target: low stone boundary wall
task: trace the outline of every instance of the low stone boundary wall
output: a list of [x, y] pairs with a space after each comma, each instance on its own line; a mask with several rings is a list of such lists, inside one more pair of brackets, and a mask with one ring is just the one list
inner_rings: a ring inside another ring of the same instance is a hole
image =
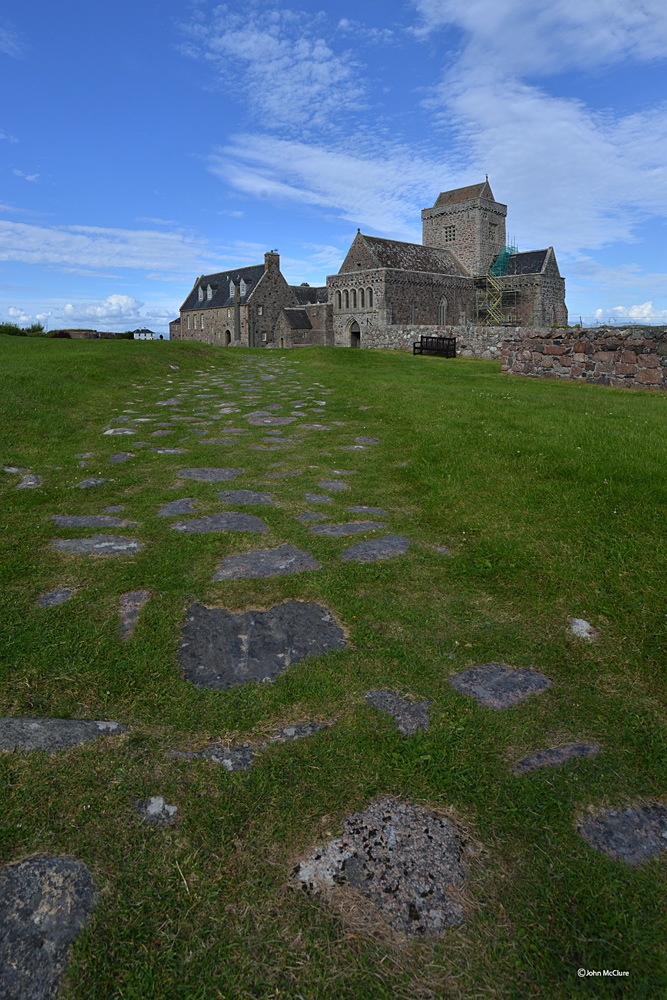
[[427, 336], [455, 337], [457, 341], [457, 356], [501, 360], [503, 341], [524, 337], [534, 331], [519, 327], [515, 328], [510, 327], [462, 325], [415, 325], [413, 326], [394, 326], [376, 330], [362, 331], [361, 346], [366, 348], [398, 349], [412, 351], [413, 342], [418, 341], [422, 335]]
[[567, 378], [601, 385], [661, 389], [667, 392], [667, 328], [637, 328], [619, 329], [606, 327], [574, 331], [569, 331], [563, 336], [557, 336], [557, 331], [535, 331], [518, 339], [505, 340], [502, 347], [502, 369], [505, 373], [550, 378]]

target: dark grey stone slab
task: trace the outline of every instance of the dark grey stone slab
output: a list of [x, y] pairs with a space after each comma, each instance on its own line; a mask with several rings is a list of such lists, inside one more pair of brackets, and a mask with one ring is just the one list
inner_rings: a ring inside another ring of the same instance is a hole
[[313, 534], [335, 537], [342, 537], [368, 531], [373, 531], [386, 528], [386, 524], [377, 522], [367, 521], [361, 521], [339, 524], [315, 525], [310, 529]]
[[119, 636], [121, 641], [127, 641], [133, 633], [137, 623], [140, 611], [143, 606], [150, 598], [150, 592], [146, 590], [136, 590], [122, 595], [119, 602], [120, 626]]
[[584, 817], [578, 824], [578, 831], [593, 847], [616, 860], [621, 860], [632, 866], [645, 863], [662, 851], [667, 850], [667, 806], [661, 803], [649, 803], [633, 807], [629, 807], [621, 810], [607, 809], [598, 814]]
[[71, 554], [76, 554], [100, 556], [123, 555], [132, 556], [145, 547], [142, 542], [132, 539], [108, 535], [95, 535], [90, 538], [84, 539], [55, 539], [51, 541], [52, 546], [59, 551]]
[[340, 555], [341, 561], [356, 561], [366, 563], [371, 563], [400, 556], [406, 553], [410, 543], [408, 539], [399, 535], [388, 535], [383, 538], [361, 542], [346, 549]]
[[176, 819], [177, 807], [173, 805], [168, 804], [162, 796], [154, 796], [144, 800], [138, 801], [135, 805], [136, 810], [146, 822], [158, 827], [166, 827], [175, 825]]
[[0, 869], [0, 996], [7, 1000], [46, 1000], [57, 995], [61, 978], [68, 963], [70, 946], [90, 920], [97, 901], [96, 885], [87, 866], [72, 857], [37, 855]]
[[182, 448], [176, 447], [172, 448], [166, 447], [156, 447], [152, 449], [155, 453], [159, 454], [168, 455], [177, 455], [184, 454], [187, 450]]
[[275, 506], [273, 495], [268, 493], [264, 493], [247, 490], [226, 490], [218, 493], [218, 498], [222, 504], [255, 505], [268, 505]]
[[[150, 436], [155, 437], [160, 437], [167, 436], [174, 433], [174, 429], [159, 429], [152, 432]], [[197, 433], [196, 430], [192, 432]]]
[[87, 452], [83, 453], [79, 453], [75, 454], [75, 457], [79, 459], [87, 459], [93, 456], [95, 452]]
[[197, 481], [212, 482], [228, 481], [233, 479], [244, 472], [244, 469], [236, 468], [192, 468], [179, 470], [178, 474], [180, 478], [192, 479]]
[[456, 829], [448, 819], [434, 812], [390, 798], [373, 802], [368, 808], [345, 819], [341, 824], [343, 836], [326, 844], [297, 866], [294, 873], [296, 884], [313, 893], [322, 893], [328, 896], [339, 886], [346, 885], [368, 899], [394, 930], [411, 935], [437, 935], [448, 927], [463, 923], [464, 913], [459, 897], [466, 878], [462, 844]]
[[303, 429], [309, 430], [324, 431], [330, 430], [332, 428], [330, 426], [319, 424], [321, 423], [303, 423], [299, 425]]
[[600, 744], [579, 742], [541, 750], [534, 753], [517, 762], [512, 768], [512, 773], [516, 775], [523, 774], [544, 767], [555, 767], [573, 758], [587, 758], [595, 756], [600, 750]]
[[70, 719], [8, 717], [0, 719], [0, 751], [30, 751], [39, 750], [50, 753], [61, 751], [96, 739], [103, 735], [114, 735], [126, 731], [127, 727], [113, 721], [101, 721]]
[[170, 502], [161, 507], [157, 514], [160, 517], [166, 517], [188, 513], [192, 513], [195, 508], [196, 498], [181, 498]]
[[294, 477], [302, 474], [302, 470], [292, 470], [284, 472], [276, 473], [271, 473], [267, 474], [266, 478], [272, 479], [287, 478]]
[[51, 518], [56, 525], [60, 527], [89, 527], [93, 528], [112, 527], [123, 527], [136, 526], [138, 522], [134, 521], [125, 520], [109, 515], [83, 515], [79, 516], [73, 515], [51, 515]]
[[183, 401], [182, 397], [173, 397], [166, 400], [156, 402], [156, 406], [172, 406], [176, 407], [181, 406]]
[[369, 444], [373, 444], [380, 443], [380, 439], [373, 437], [359, 436], [355, 438], [355, 442], [362, 445]]
[[136, 435], [136, 430], [134, 429], [122, 427], [116, 427], [107, 429], [103, 432], [105, 436]]
[[330, 492], [342, 492], [350, 489], [349, 485], [340, 480], [324, 479], [318, 482], [319, 487]]
[[315, 603], [290, 601], [264, 611], [250, 611], [236, 615], [223, 608], [207, 608], [197, 603], [190, 608], [182, 633], [180, 660], [184, 676], [198, 687], [226, 689], [254, 680], [265, 681], [271, 680], [306, 657], [344, 648], [346, 643], [343, 631], [327, 609]]
[[229, 556], [224, 559], [212, 577], [213, 582], [231, 579], [252, 578], [263, 578], [320, 569], [321, 565], [307, 552], [296, 548], [290, 544], [284, 544], [274, 549], [258, 550], [242, 554]]
[[[7, 466], [3, 466], [3, 472], [10, 474], [16, 474], [27, 473], [29, 470], [25, 467]], [[78, 457], [88, 457], [93, 453], [85, 453], [87, 454], [75, 456]]]
[[325, 495], [316, 494], [312, 493], [304, 493], [304, 497], [308, 502], [315, 503], [329, 503], [333, 502], [333, 498]]
[[184, 533], [210, 533], [226, 531], [257, 532], [255, 533], [266, 532], [270, 529], [267, 524], [257, 516], [232, 512], [219, 513], [187, 521], [182, 521], [171, 525], [171, 529]]
[[207, 445], [227, 445], [238, 444], [238, 442], [233, 438], [202, 438], [199, 443]]
[[108, 479], [99, 477], [89, 477], [76, 484], [74, 488], [78, 488], [82, 489], [91, 488], [95, 487], [109, 481]]
[[122, 463], [131, 459], [135, 457], [132, 453], [126, 452], [120, 452], [114, 454], [110, 456], [109, 461], [112, 464], [117, 464]]
[[325, 515], [320, 513], [314, 512], [305, 512], [298, 516], [298, 520], [306, 522], [318, 521], [324, 519]]
[[365, 696], [367, 702], [379, 710], [393, 717], [400, 732], [407, 736], [412, 735], [419, 730], [427, 730], [429, 726], [429, 715], [430, 701], [412, 702], [407, 700], [390, 690], [376, 690], [368, 692]]
[[287, 425], [293, 422], [297, 418], [290, 416], [283, 417], [271, 416], [254, 416], [252, 415], [247, 418], [249, 423], [255, 426], [280, 426]]
[[197, 752], [191, 752], [175, 750], [171, 750], [170, 754], [173, 758], [189, 760], [203, 759], [222, 766], [229, 772], [238, 771], [248, 771], [252, 767], [254, 752], [250, 744], [246, 743], [241, 745], [226, 748], [220, 745], [210, 745]]
[[349, 512], [355, 513], [370, 514], [378, 516], [387, 516], [386, 511], [379, 507], [363, 505], [358, 505], [345, 508]]
[[57, 588], [44, 594], [39, 597], [37, 603], [39, 607], [51, 607], [62, 603], [68, 600], [75, 592], [75, 588]]
[[124, 505], [111, 505], [103, 508], [103, 513], [108, 514], [113, 514], [122, 512], [124, 509]]
[[533, 694], [539, 694], [551, 687], [552, 682], [542, 674], [530, 669], [512, 669], [498, 663], [488, 663], [448, 677], [450, 684], [461, 693], [472, 696], [482, 705], [499, 709], [504, 709], [516, 704]]
[[42, 480], [40, 476], [36, 474], [25, 474], [15, 488], [18, 489], [28, 489], [37, 488], [42, 485]]

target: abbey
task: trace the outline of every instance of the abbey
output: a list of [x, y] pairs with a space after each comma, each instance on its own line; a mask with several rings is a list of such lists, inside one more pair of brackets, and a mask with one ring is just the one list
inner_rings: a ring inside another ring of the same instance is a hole
[[411, 337], [447, 327], [520, 327], [543, 328], [567, 325], [565, 288], [552, 247], [522, 253], [507, 244], [505, 227], [506, 205], [496, 202], [487, 179], [483, 183], [440, 193], [433, 206], [422, 211], [422, 244], [414, 244], [357, 233], [337, 275], [327, 277], [326, 286], [289, 285], [281, 273], [279, 255], [274, 251], [266, 253], [264, 264], [198, 277], [170, 330], [171, 339], [195, 339], [222, 346], [291, 347], [312, 345], [331, 346], [406, 346]]

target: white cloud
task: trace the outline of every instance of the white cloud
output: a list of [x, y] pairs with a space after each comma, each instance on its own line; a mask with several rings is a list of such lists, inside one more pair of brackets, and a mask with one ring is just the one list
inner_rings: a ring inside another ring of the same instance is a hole
[[23, 179], [28, 182], [35, 182], [39, 179], [40, 175], [39, 173], [28, 174], [21, 170], [14, 167], [13, 172], [14, 175]]
[[464, 60], [468, 65], [509, 67], [512, 74], [549, 74], [575, 67], [583, 69], [624, 60], [650, 60], [664, 58], [667, 45], [667, 6], [663, 0], [645, 0], [624, 3], [617, 0], [552, 0], [548, 3], [522, 0], [412, 0], [422, 20], [415, 33], [426, 36], [443, 27], [457, 27], [466, 34]]
[[110, 329], [123, 330], [140, 326], [158, 325], [164, 327], [176, 314], [177, 310], [162, 307], [154, 305], [146, 307], [145, 303], [130, 295], [115, 293], [97, 301], [83, 301], [65, 304], [60, 314], [65, 323], [91, 324], [93, 329]]
[[611, 313], [615, 319], [634, 321], [640, 323], [654, 323], [667, 322], [667, 309], [662, 310], [654, 308], [652, 301], [647, 301], [643, 303], [629, 306], [617, 306], [613, 307], [609, 310], [597, 309], [595, 313], [597, 319], [602, 320]]
[[0, 141], [5, 141], [13, 144], [18, 143], [18, 139], [15, 136], [0, 129]]
[[48, 227], [4, 220], [0, 220], [0, 260], [32, 264], [46, 264], [65, 270], [89, 273], [101, 268], [132, 268], [169, 276], [177, 274], [190, 278], [215, 262], [213, 250], [192, 234], [181, 231], [168, 232], [149, 230], [133, 230], [85, 226], [70, 226]]
[[320, 34], [324, 17], [255, 1], [248, 4], [240, 14], [227, 4], [216, 7], [208, 20], [201, 14], [184, 28], [187, 40], [183, 51], [197, 60], [205, 59], [214, 66], [226, 92], [242, 97], [246, 101], [249, 115], [264, 122], [268, 127], [299, 131], [305, 126], [320, 128], [329, 125], [362, 105], [363, 89], [358, 78], [358, 67], [349, 52], [336, 53]]
[[10, 306], [7, 310], [7, 315], [12, 322], [18, 325], [24, 325], [36, 322], [45, 324], [53, 314], [52, 310], [42, 311], [32, 314], [21, 308]]
[[24, 44], [20, 36], [11, 26], [7, 21], [0, 22], [0, 52], [5, 54], [14, 58], [20, 58], [24, 53]]

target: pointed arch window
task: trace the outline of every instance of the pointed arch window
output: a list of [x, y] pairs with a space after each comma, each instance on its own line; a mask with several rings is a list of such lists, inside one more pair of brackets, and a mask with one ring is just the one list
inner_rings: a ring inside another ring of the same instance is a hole
[[349, 296], [349, 291], [345, 289], [344, 294], [344, 305], [345, 309], [349, 309], [350, 305]]
[[369, 309], [373, 307], [373, 289], [368, 287], [367, 291], [368, 305]]
[[447, 319], [448, 303], [446, 297], [443, 296], [440, 300], [437, 307], [437, 325], [447, 325]]
[[351, 292], [352, 304], [352, 308], [355, 309], [357, 308], [357, 292], [354, 288]]
[[361, 309], [365, 309], [365, 292], [363, 288], [362, 287], [359, 291], [359, 305]]

